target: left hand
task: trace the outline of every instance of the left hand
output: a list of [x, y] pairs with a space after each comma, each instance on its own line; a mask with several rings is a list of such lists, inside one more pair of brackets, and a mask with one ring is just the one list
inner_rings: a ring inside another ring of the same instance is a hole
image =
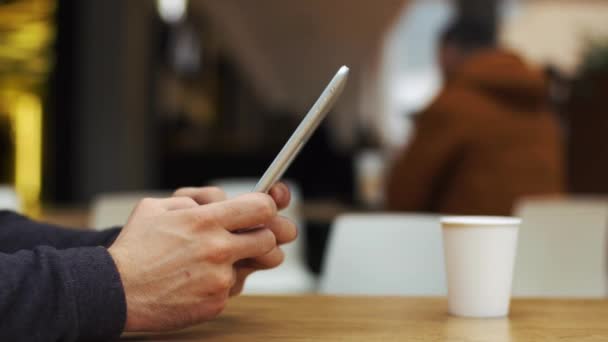
[[[284, 261], [284, 254], [280, 247], [276, 247], [265, 255], [254, 259], [245, 259], [238, 261], [235, 265], [237, 273], [237, 280], [230, 292], [231, 296], [237, 295], [242, 291], [246, 277], [258, 270], [269, 269], [279, 266]], [[226, 200], [227, 196], [223, 190], [217, 187], [188, 187], [179, 189], [172, 195], [178, 197], [187, 197], [191, 198], [200, 205], [203, 205]], [[264, 226], [274, 233], [278, 245], [289, 243], [297, 238], [297, 229], [294, 223], [282, 216], [278, 216], [273, 220]], [[286, 208], [290, 204], [291, 195], [287, 186], [283, 183], [277, 183], [270, 189], [269, 194], [274, 200], [279, 210]]]

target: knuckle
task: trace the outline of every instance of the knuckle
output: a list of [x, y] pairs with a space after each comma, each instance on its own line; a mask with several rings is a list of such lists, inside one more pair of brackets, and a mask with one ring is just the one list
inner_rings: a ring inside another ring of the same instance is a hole
[[184, 205], [186, 205], [192, 207], [197, 206], [198, 204], [195, 200], [190, 197], [186, 196], [175, 196], [175, 198], [181, 201], [183, 201]]
[[215, 198], [225, 198], [226, 196], [226, 195], [225, 191], [218, 187], [212, 186], [213, 187], [208, 187], [204, 188], [207, 193], [211, 196]]
[[276, 238], [272, 231], [268, 229], [264, 229], [260, 239], [260, 249], [265, 252], [269, 252], [270, 251], [275, 247], [276, 247]]
[[285, 258], [285, 254], [282, 249], [278, 248], [278, 250], [277, 254], [275, 267], [278, 266], [284, 262]]
[[194, 226], [194, 227], [203, 229], [206, 228], [210, 228], [217, 227], [217, 223], [218, 223], [217, 219], [215, 215], [212, 211], [201, 211], [197, 210], [192, 212], [189, 216], [190, 225]]
[[275, 203], [273, 199], [269, 196], [264, 194], [257, 194], [256, 203], [258, 207], [256, 211], [259, 211], [262, 216], [269, 219], [277, 215], [277, 208]]
[[187, 193], [189, 193], [191, 188], [182, 187], [184, 188], [180, 188], [174, 191], [173, 196], [186, 196]]
[[207, 260], [212, 263], [217, 264], [221, 264], [229, 262], [231, 259], [231, 252], [226, 248], [218, 247], [212, 248], [212, 252], [207, 255]]
[[198, 204], [195, 200], [190, 197], [184, 197], [186, 202], [190, 205], [189, 206], [193, 207], [197, 207], [198, 205]]
[[146, 210], [146, 209], [154, 207], [157, 203], [157, 200], [153, 198], [144, 198], [140, 200], [136, 206], [136, 210]]
[[277, 267], [282, 264], [285, 259], [285, 255], [283, 251], [279, 248], [274, 249], [269, 255], [269, 257], [266, 261], [263, 266], [264, 269], [271, 269]]
[[213, 263], [220, 264], [225, 263], [230, 261], [232, 256], [232, 247], [230, 242], [227, 237], [218, 237], [213, 238], [209, 245], [206, 257], [207, 260]]
[[298, 234], [298, 231], [296, 223], [287, 217], [281, 216], [278, 222], [278, 229], [280, 232], [280, 238], [278, 239], [281, 244], [290, 242], [296, 239]]
[[226, 269], [222, 269], [217, 271], [214, 273], [209, 285], [212, 293], [223, 293], [230, 290], [230, 289], [235, 282], [235, 278], [234, 273], [231, 268], [230, 270]]
[[298, 236], [298, 228], [296, 224], [296, 223], [289, 219], [287, 219], [287, 224], [289, 233], [288, 235], [288, 239], [290, 242], [295, 240]]

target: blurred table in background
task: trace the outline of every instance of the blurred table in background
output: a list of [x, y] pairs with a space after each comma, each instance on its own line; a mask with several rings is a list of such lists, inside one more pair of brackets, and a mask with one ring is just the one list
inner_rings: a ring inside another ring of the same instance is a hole
[[496, 342], [517, 341], [608, 341], [608, 326], [605, 321], [608, 316], [608, 300], [514, 300], [510, 317], [503, 319], [467, 319], [448, 316], [446, 299], [436, 298], [376, 297], [334, 297], [312, 296], [290, 297], [251, 297], [243, 296], [231, 300], [225, 313], [215, 320], [180, 332], [155, 335], [125, 335], [126, 340], [165, 341], [372, 341], [490, 341]]
[[90, 213], [87, 208], [43, 208], [39, 217], [35, 217], [36, 220], [69, 228], [89, 228], [89, 219]]

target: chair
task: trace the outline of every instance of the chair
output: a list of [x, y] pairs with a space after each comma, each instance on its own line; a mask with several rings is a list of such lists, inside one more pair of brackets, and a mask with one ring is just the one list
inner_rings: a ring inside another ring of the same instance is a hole
[[18, 196], [15, 192], [13, 188], [8, 186], [0, 186], [0, 210], [9, 210], [17, 212], [21, 211], [20, 210], [20, 201]]
[[93, 200], [91, 212], [92, 214], [89, 223], [91, 227], [97, 230], [101, 230], [116, 226], [121, 226], [125, 224], [136, 204], [142, 199], [146, 197], [161, 198], [171, 197], [171, 193], [161, 192], [125, 192], [123, 193], [108, 193], [99, 195]]
[[515, 214], [523, 219], [519, 239], [519, 244], [514, 274], [513, 296], [552, 297], [605, 297], [608, 293], [606, 237], [606, 229], [608, 221], [608, 200], [587, 198], [533, 199], [524, 200], [516, 206]]
[[[243, 291], [244, 294], [286, 294], [309, 293], [316, 291], [317, 282], [315, 277], [308, 269], [305, 262], [305, 255], [304, 251], [305, 241], [305, 235], [301, 233], [295, 241], [282, 247], [285, 254], [285, 260], [282, 265], [274, 269], [254, 273], [248, 278]], [[249, 192], [253, 189], [257, 181], [256, 179], [220, 179], [211, 182], [210, 184], [222, 188], [227, 194], [229, 198]], [[300, 213], [301, 197], [300, 192], [297, 186], [291, 182], [287, 182], [290, 188], [292, 195], [292, 199], [289, 207], [283, 210], [280, 214], [289, 218], [297, 224], [300, 232], [304, 232], [303, 225], [303, 221]]]
[[441, 229], [438, 216], [424, 215], [394, 214], [350, 214], [341, 216], [334, 221], [326, 255], [320, 283], [320, 292], [326, 294], [339, 294], [435, 296], [447, 294], [445, 278]]

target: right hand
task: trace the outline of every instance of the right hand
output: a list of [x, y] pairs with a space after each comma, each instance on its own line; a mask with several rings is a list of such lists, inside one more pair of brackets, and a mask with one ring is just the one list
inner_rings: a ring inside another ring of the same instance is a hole
[[186, 197], [175, 197], [164, 199], [144, 199], [137, 206], [120, 234], [112, 246], [108, 249], [116, 264], [122, 280], [127, 302], [127, 312], [126, 331], [161, 331], [181, 328], [213, 318], [222, 311], [237, 277], [233, 264], [239, 260], [264, 256], [276, 247], [275, 236], [271, 230], [263, 228], [237, 234], [231, 233], [243, 228], [261, 226], [273, 220], [277, 214], [275, 202], [270, 196], [253, 192], [230, 200], [200, 206], [193, 199]]
[[[258, 270], [264, 270], [274, 268], [278, 266], [283, 262], [285, 255], [280, 246], [291, 242], [297, 238], [297, 228], [294, 223], [286, 217], [278, 216], [264, 226], [269, 229], [274, 233], [277, 244], [277, 246], [267, 254], [257, 258], [239, 260], [235, 265], [237, 280], [231, 289], [230, 296], [236, 296], [242, 292], [247, 277]], [[176, 190], [173, 196], [180, 197], [190, 197], [200, 205], [223, 201], [227, 199], [227, 195], [221, 188], [215, 187], [187, 187]], [[285, 209], [290, 204], [291, 198], [291, 192], [286, 184], [279, 182], [272, 187], [268, 193], [273, 199], [279, 211]]]

